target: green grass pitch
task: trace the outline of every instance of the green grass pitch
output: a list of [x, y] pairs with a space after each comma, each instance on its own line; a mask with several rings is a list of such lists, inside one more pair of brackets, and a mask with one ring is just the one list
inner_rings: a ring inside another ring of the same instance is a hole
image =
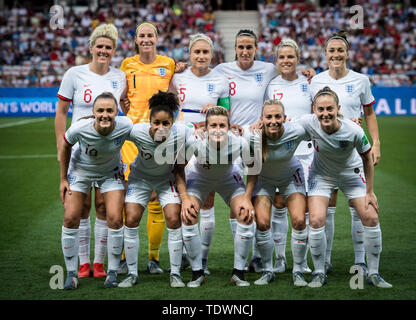
[[[349, 285], [352, 275], [348, 273], [353, 261], [353, 251], [350, 230], [351, 219], [345, 198], [340, 194], [335, 220], [335, 236], [332, 256], [334, 271], [329, 277], [329, 283], [321, 289], [294, 288], [291, 281], [291, 271], [277, 275], [276, 281], [268, 286], [240, 288], [230, 285], [230, 276], [233, 265], [233, 244], [228, 218], [229, 212], [221, 198], [217, 195], [215, 204], [216, 218], [216, 228], [209, 257], [210, 276], [202, 287], [194, 289], [189, 288], [175, 289], [169, 288], [169, 274], [150, 275], [145, 272], [147, 245], [145, 216], [140, 227], [139, 284], [131, 289], [103, 289], [103, 279], [80, 279], [80, 288], [74, 291], [55, 290], [50, 287], [51, 274], [49, 269], [55, 265], [65, 267], [61, 249], [60, 238], [63, 215], [63, 207], [59, 199], [59, 167], [57, 162], [53, 119], [13, 126], [3, 125], [23, 120], [0, 118], [0, 196], [1, 212], [0, 235], [0, 299], [37, 300], [101, 300], [128, 300], [132, 299], [147, 300], [288, 300], [378, 300], [382, 299], [413, 300], [416, 296], [416, 174], [414, 165], [416, 156], [416, 117], [379, 117], [382, 159], [376, 168], [375, 189], [380, 205], [380, 219], [383, 236], [383, 251], [381, 256], [380, 271], [384, 278], [393, 285], [393, 289], [383, 290], [366, 285], [363, 289], [352, 290]], [[166, 232], [161, 252], [161, 265], [165, 270], [169, 267]], [[259, 274], [247, 273], [247, 278], [251, 283], [258, 278]], [[188, 269], [182, 273], [185, 282], [190, 280], [191, 273]], [[290, 269], [292, 264], [290, 248], [288, 240], [287, 255]], [[93, 257], [93, 238], [91, 240], [91, 257]], [[96, 213], [91, 212], [93, 224]], [[309, 266], [314, 266], [309, 255]]]

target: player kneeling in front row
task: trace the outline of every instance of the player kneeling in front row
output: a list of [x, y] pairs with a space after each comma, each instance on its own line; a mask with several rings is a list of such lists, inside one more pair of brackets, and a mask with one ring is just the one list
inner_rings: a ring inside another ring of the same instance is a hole
[[252, 195], [257, 227], [256, 239], [264, 270], [261, 278], [254, 283], [262, 286], [268, 284], [274, 280], [274, 272], [272, 264], [273, 250], [273, 245], [270, 221], [270, 213], [276, 188], [278, 188], [289, 210], [292, 222], [292, 235], [291, 246], [293, 257], [293, 282], [295, 286], [303, 287], [308, 285], [302, 272], [307, 246], [307, 239], [308, 233], [305, 221], [306, 204], [305, 185], [302, 165], [294, 154], [301, 141], [309, 139], [304, 130], [300, 125], [293, 122], [285, 122], [286, 118], [283, 104], [278, 100], [269, 100], [264, 103], [261, 117], [262, 131], [249, 132], [251, 130], [244, 130], [244, 135], [256, 145], [261, 146], [262, 154], [260, 160], [262, 164], [260, 175], [248, 175], [247, 181], [246, 194]]
[[[124, 141], [130, 133], [133, 125], [130, 119], [116, 116], [118, 112], [117, 102], [113, 95], [105, 92], [96, 97], [93, 106], [93, 117], [82, 118], [71, 126], [65, 134], [65, 143], [59, 148], [60, 170], [60, 195], [65, 211], [64, 220], [62, 228], [62, 247], [67, 273], [64, 289], [76, 289], [78, 285], [77, 269], [78, 267], [79, 227], [83, 204], [91, 188], [91, 183], [97, 183], [103, 195], [107, 213], [108, 237], [108, 272], [104, 287], [117, 287], [117, 275], [116, 271], [119, 265], [123, 246], [123, 233], [122, 210], [124, 202], [124, 178], [120, 158], [120, 150]], [[76, 142], [80, 146], [72, 158], [70, 170], [68, 171], [72, 147]]]
[[320, 287], [328, 281], [325, 272], [325, 260], [326, 244], [325, 225], [326, 213], [331, 195], [334, 188], [339, 187], [349, 200], [349, 205], [357, 211], [364, 226], [364, 243], [369, 271], [367, 279], [368, 283], [381, 288], [389, 288], [393, 286], [386, 282], [380, 275], [378, 270], [379, 266], [380, 254], [382, 250], [382, 236], [378, 216], [378, 202], [373, 190], [374, 167], [370, 151], [371, 147], [362, 128], [350, 120], [340, 118], [340, 106], [337, 94], [328, 87], [323, 87], [315, 96], [313, 100], [313, 115], [304, 115], [299, 121], [312, 140], [315, 150], [309, 178], [308, 204], [310, 215], [310, 223], [309, 238], [310, 250], [315, 269], [309, 287]]
[[[150, 123], [140, 123], [134, 125], [128, 140], [134, 142], [139, 151], [130, 171], [125, 200], [125, 209], [126, 215], [124, 235], [124, 247], [128, 271], [128, 275], [118, 286], [125, 288], [138, 284], [138, 262], [139, 242], [138, 231], [141, 218], [153, 190], [156, 191], [164, 213], [168, 232], [168, 245], [170, 260], [170, 287], [185, 287], [180, 275], [180, 269], [182, 258], [182, 248], [183, 244], [180, 213], [181, 209], [180, 197], [175, 188], [175, 178], [172, 172], [178, 152], [182, 150], [181, 145], [186, 150], [192, 143], [192, 130], [183, 125], [174, 124], [174, 115], [178, 108], [178, 102], [174, 94], [160, 91], [149, 99], [150, 117]], [[199, 286], [202, 282], [191, 281], [187, 286]], [[191, 265], [193, 269], [203, 276], [202, 267], [195, 269], [195, 265]]]
[[244, 154], [249, 155], [248, 144], [244, 144], [243, 139], [231, 133], [228, 112], [224, 107], [216, 106], [208, 109], [205, 123], [207, 131], [207, 137], [196, 147], [195, 156], [185, 169], [186, 177], [186, 186], [184, 180], [178, 183], [178, 187], [182, 200], [183, 241], [193, 243], [190, 249], [186, 248], [190, 260], [197, 259], [202, 269], [201, 248], [198, 226], [198, 217], [201, 206], [208, 196], [211, 190], [216, 190], [235, 214], [237, 218], [237, 228], [234, 243], [234, 268], [232, 274], [231, 282], [239, 286], [247, 286], [251, 285], [244, 279], [244, 271], [254, 233], [253, 222], [254, 211], [251, 202], [244, 197], [245, 189], [243, 180], [237, 168], [233, 164], [233, 160], [237, 159]]

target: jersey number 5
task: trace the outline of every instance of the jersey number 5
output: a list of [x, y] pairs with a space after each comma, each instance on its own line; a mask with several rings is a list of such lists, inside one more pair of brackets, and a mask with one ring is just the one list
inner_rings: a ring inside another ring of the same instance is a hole
[[183, 102], [185, 99], [185, 94], [186, 88], [182, 88], [184, 87], [180, 88], [179, 87], [179, 91], [180, 97], [179, 97], [181, 102]]
[[90, 103], [92, 99], [92, 90], [90, 89], [86, 89], [84, 92], [84, 102], [86, 103]]

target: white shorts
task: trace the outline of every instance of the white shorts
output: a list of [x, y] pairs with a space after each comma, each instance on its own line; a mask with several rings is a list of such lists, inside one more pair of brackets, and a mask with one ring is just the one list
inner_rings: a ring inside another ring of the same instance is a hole
[[[72, 146], [72, 148], [70, 160], [67, 174], [71, 173], [70, 172], [75, 170], [73, 166], [74, 156], [74, 155], [77, 151], [79, 148], [79, 143], [77, 142], [76, 144]], [[93, 180], [90, 187], [93, 188], [100, 188], [96, 180]]]
[[303, 155], [298, 155], [296, 156], [301, 163], [303, 168], [304, 177], [305, 183], [305, 189], [307, 193], [308, 191], [308, 185], [309, 173], [313, 159], [314, 155], [313, 151], [312, 153]]
[[232, 199], [237, 196], [245, 193], [245, 187], [243, 178], [239, 172], [238, 168], [232, 168], [227, 175], [226, 175], [221, 179], [214, 181], [201, 178], [197, 171], [191, 170], [186, 171], [187, 193], [196, 197], [203, 203], [204, 203], [208, 196], [211, 191], [216, 191], [223, 199], [229, 207]]
[[69, 171], [67, 175], [68, 181], [70, 185], [71, 190], [81, 192], [87, 194], [90, 192], [92, 186], [99, 187], [102, 194], [111, 191], [124, 190], [124, 177], [121, 175], [116, 175], [112, 177], [105, 177], [91, 178], [87, 177], [83, 174], [76, 171]]
[[305, 185], [305, 181], [302, 166], [299, 166], [293, 173], [292, 175], [280, 180], [276, 180], [266, 179], [260, 176], [253, 191], [253, 197], [262, 195], [267, 196], [272, 203], [276, 192], [279, 192], [285, 201], [291, 194], [300, 193], [306, 195]]
[[309, 187], [308, 196], [323, 196], [331, 198], [333, 191], [338, 188], [343, 192], [347, 199], [353, 199], [367, 196], [366, 195], [366, 184], [363, 167], [362, 166], [358, 168], [352, 169], [350, 174], [336, 177], [328, 176], [312, 170], [310, 171], [309, 180]]
[[128, 182], [126, 195], [125, 202], [136, 203], [140, 204], [142, 207], [146, 208], [153, 190], [156, 190], [158, 197], [158, 199], [163, 209], [167, 204], [181, 204], [180, 196], [176, 189], [173, 174], [166, 179], [163, 179], [163, 181], [157, 182], [151, 181], [144, 179], [139, 178], [129, 179]]

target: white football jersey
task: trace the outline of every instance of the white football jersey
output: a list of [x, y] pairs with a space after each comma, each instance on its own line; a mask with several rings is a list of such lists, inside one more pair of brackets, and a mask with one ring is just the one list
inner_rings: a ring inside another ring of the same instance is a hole
[[[172, 84], [177, 92], [181, 109], [189, 109], [197, 111], [201, 110], [206, 104], [210, 104], [217, 105], [218, 99], [229, 97], [229, 88], [227, 80], [223, 75], [212, 69], [206, 76], [199, 77], [194, 74], [189, 66], [183, 73], [175, 73], [172, 79]], [[205, 121], [205, 114], [197, 113], [183, 112], [183, 123], [187, 124], [188, 123]]]
[[[283, 104], [285, 109], [285, 113], [287, 117], [287, 121], [295, 121], [305, 114], [311, 114], [312, 110], [312, 96], [307, 78], [300, 74], [298, 74], [298, 78], [292, 81], [287, 81], [280, 75], [273, 79], [272, 79], [267, 88], [266, 93], [266, 99], [280, 100]], [[306, 155], [312, 153], [313, 151], [310, 143], [304, 141], [300, 143], [295, 155]]]
[[102, 76], [89, 70], [89, 64], [77, 66], [72, 67], [64, 74], [57, 96], [63, 100], [72, 101], [72, 124], [81, 117], [92, 115], [93, 103], [97, 96], [104, 92], [111, 92], [119, 103], [121, 95], [126, 87], [126, 77], [123, 71], [110, 66], [110, 71], [103, 75]]
[[311, 89], [313, 96], [321, 89], [326, 86], [337, 93], [339, 100], [340, 107], [340, 112], [346, 119], [357, 118], [361, 116], [362, 112], [362, 106], [369, 106], [376, 102], [371, 90], [370, 82], [367, 76], [356, 72], [350, 69], [346, 76], [340, 79], [336, 80], [329, 75], [329, 70], [326, 71], [320, 73], [312, 78], [311, 85]]
[[121, 168], [121, 162], [120, 151], [123, 144], [133, 127], [132, 121], [128, 118], [123, 116], [117, 116], [115, 119], [115, 126], [112, 132], [106, 136], [99, 134], [94, 127], [95, 119], [91, 118], [87, 119], [82, 119], [72, 124], [65, 134], [65, 139], [68, 144], [73, 145], [78, 142], [79, 146], [73, 153], [71, 157], [71, 163], [72, 169], [81, 172], [90, 178], [95, 178], [107, 175], [112, 172], [119, 172]]
[[223, 63], [215, 67], [215, 70], [223, 74], [227, 77], [229, 83], [230, 101], [230, 122], [234, 124], [243, 125], [248, 125], [253, 123], [260, 119], [266, 89], [271, 79], [277, 76], [277, 72], [276, 68], [273, 64], [259, 61], [255, 61], [252, 67], [244, 71], [238, 66], [236, 61]]
[[348, 119], [338, 119], [341, 125], [339, 130], [332, 134], [328, 134], [322, 130], [320, 123], [315, 114], [310, 115], [304, 115], [297, 123], [301, 124], [312, 140], [312, 143], [315, 150], [314, 159], [311, 166], [311, 170], [317, 171], [323, 174], [333, 176], [348, 175], [352, 174], [354, 169], [362, 166], [362, 160], [358, 153], [363, 154], [371, 150], [371, 146], [362, 128], [352, 121]]
[[193, 130], [181, 124], [173, 124], [169, 135], [164, 142], [156, 142], [150, 135], [149, 130], [151, 126], [149, 123], [138, 123], [133, 126], [128, 140], [134, 142], [138, 149], [138, 154], [135, 160], [130, 166], [131, 171], [129, 176], [129, 180], [133, 178], [144, 178], [157, 181], [163, 178], [168, 178], [173, 168], [174, 163], [178, 158], [178, 152], [180, 152], [182, 157], [182, 164], [185, 164], [185, 155], [188, 150], [194, 143], [197, 138], [192, 135]]
[[[263, 162], [260, 175], [267, 180], [278, 180], [286, 178], [288, 174], [291, 176], [295, 168], [297, 168], [300, 164], [299, 160], [294, 156], [298, 146], [303, 141], [309, 139], [309, 135], [305, 131], [303, 127], [295, 122], [287, 122], [283, 124], [284, 128], [284, 134], [277, 140], [272, 140], [267, 137], [267, 155], [265, 161]], [[248, 135], [250, 140], [254, 140], [261, 141], [262, 137], [248, 130], [244, 130], [244, 136]]]
[[250, 162], [248, 158], [250, 154], [249, 144], [245, 139], [230, 132], [228, 132], [228, 143], [219, 150], [210, 145], [207, 138], [197, 143], [195, 150], [196, 163], [194, 167], [200, 177], [205, 180], [212, 181], [217, 181], [227, 175], [232, 170], [234, 162], [241, 157], [246, 164]]

